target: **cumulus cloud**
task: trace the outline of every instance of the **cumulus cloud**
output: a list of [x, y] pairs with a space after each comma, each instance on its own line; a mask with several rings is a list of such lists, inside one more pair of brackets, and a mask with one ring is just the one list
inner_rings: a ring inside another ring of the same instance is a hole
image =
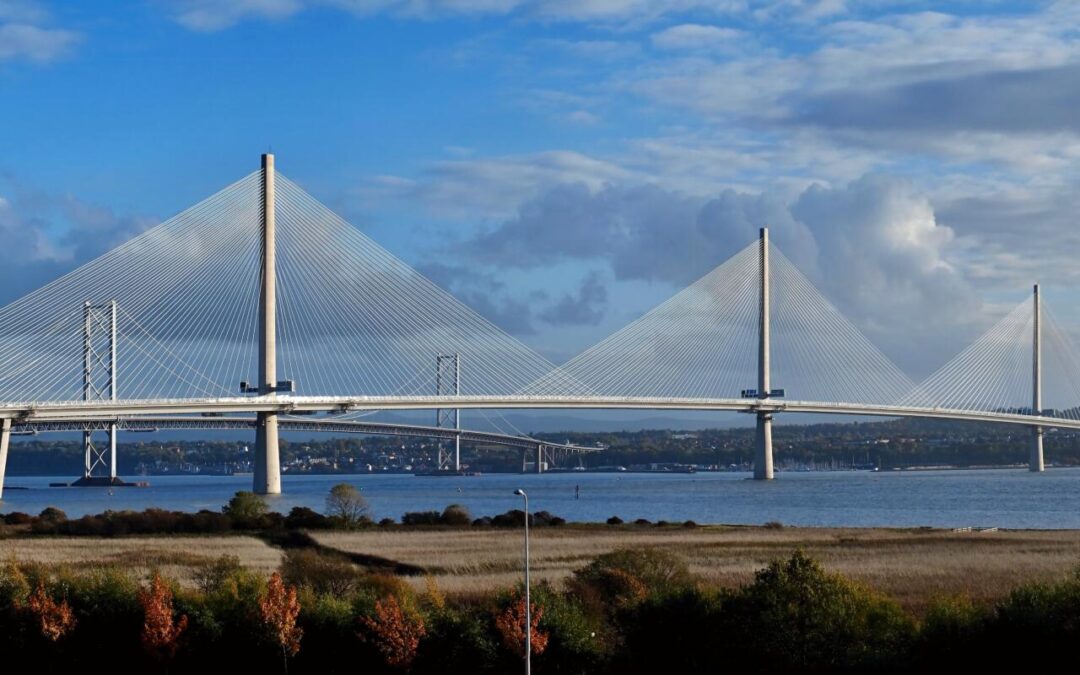
[[49, 15], [37, 2], [0, 2], [0, 61], [21, 59], [39, 63], [48, 63], [69, 55], [81, 39], [81, 35], [75, 31], [45, 26]]
[[29, 190], [8, 179], [0, 179], [0, 236], [11, 250], [19, 250], [19, 255], [10, 258], [0, 271], [0, 304], [5, 304], [33, 290], [122, 243], [156, 223], [154, 219], [116, 213], [108, 208], [88, 203], [70, 195], [55, 195]]
[[674, 25], [650, 36], [652, 42], [657, 48], [675, 50], [693, 50], [726, 48], [730, 47], [732, 42], [744, 37], [743, 31], [731, 28], [711, 25], [689, 24]]
[[462, 251], [481, 263], [529, 267], [555, 264], [565, 260], [606, 261], [618, 281], [641, 280], [666, 283], [681, 289], [753, 241], [760, 226], [769, 225], [774, 243], [844, 312], [864, 329], [882, 336], [909, 326], [915, 316], [927, 328], [969, 319], [980, 307], [977, 297], [952, 257], [953, 232], [938, 222], [929, 200], [902, 179], [871, 174], [842, 187], [811, 186], [792, 199], [774, 192], [752, 193], [728, 190], [711, 199], [697, 198], [650, 185], [612, 186], [593, 191], [582, 185], [561, 185], [523, 204], [517, 216], [467, 242]]

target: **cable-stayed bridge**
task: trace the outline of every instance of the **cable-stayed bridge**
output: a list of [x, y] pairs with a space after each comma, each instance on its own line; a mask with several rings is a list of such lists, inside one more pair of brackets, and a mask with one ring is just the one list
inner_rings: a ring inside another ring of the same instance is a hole
[[[120, 430], [176, 428], [254, 428], [256, 436], [255, 491], [280, 492], [279, 429], [430, 435], [459, 443], [463, 439], [537, 450], [537, 468], [544, 449], [587, 450], [542, 442], [519, 433], [473, 433], [462, 428], [460, 410], [566, 408], [737, 411], [756, 415], [755, 478], [772, 479], [772, 416], [784, 412], [920, 417], [1017, 424], [1032, 428], [1030, 469], [1043, 470], [1042, 433], [1047, 427], [1080, 428], [1080, 356], [1036, 292], [930, 377], [917, 383], [889, 360], [768, 240], [768, 232], [703, 277], [613, 335], [558, 366], [470, 309], [348, 224], [274, 169], [273, 155], [265, 155], [262, 168], [156, 227], [0, 310], [0, 491], [11, 433], [82, 430], [86, 452], [85, 478], [115, 479], [115, 437]], [[387, 410], [433, 410], [434, 427], [366, 422], [362, 416]], [[446, 466], [460, 467], [457, 451], [443, 458]]]

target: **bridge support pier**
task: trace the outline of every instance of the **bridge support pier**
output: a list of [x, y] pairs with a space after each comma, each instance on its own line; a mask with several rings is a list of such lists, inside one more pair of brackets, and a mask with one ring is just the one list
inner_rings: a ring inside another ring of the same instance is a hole
[[[1034, 316], [1033, 327], [1033, 392], [1032, 415], [1042, 415], [1041, 362], [1041, 302], [1039, 292], [1039, 285], [1037, 282], [1034, 286], [1033, 311]], [[1033, 429], [1033, 442], [1029, 457], [1029, 471], [1034, 472], [1041, 472], [1045, 471], [1043, 445], [1044, 429], [1039, 425]]]
[[9, 417], [2, 420], [0, 428], [0, 501], [3, 497], [4, 484], [6, 472], [6, 464], [8, 458], [12, 421]]
[[757, 415], [755, 456], [754, 461], [754, 480], [769, 480], [774, 479], [772, 437], [772, 413], [759, 412]]
[[536, 473], [541, 475], [544, 471], [543, 456], [543, 445], [538, 445], [536, 451]]
[[[759, 268], [759, 355], [758, 364], [758, 396], [760, 400], [767, 401], [770, 395], [770, 306], [769, 251], [768, 228], [764, 227], [760, 229]], [[772, 413], [767, 411], [758, 411], [757, 415], [756, 432], [756, 448], [754, 466], [754, 480], [773, 480]]]
[[[262, 273], [260, 315], [259, 393], [273, 397], [278, 387], [276, 371], [276, 279], [275, 184], [274, 155], [265, 153], [262, 157], [263, 182]], [[278, 414], [260, 411], [257, 415], [255, 465], [253, 475], [253, 492], [264, 495], [281, 494], [278, 424]]]

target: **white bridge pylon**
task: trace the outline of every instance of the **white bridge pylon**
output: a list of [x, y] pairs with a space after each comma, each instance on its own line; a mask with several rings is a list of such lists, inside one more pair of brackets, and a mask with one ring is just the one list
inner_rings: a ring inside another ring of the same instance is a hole
[[[280, 491], [276, 444], [276, 416], [293, 412], [338, 414], [351, 411], [555, 408], [725, 410], [756, 414], [759, 432], [755, 478], [772, 478], [770, 433], [773, 415], [783, 412], [926, 417], [1026, 425], [1032, 428], [1031, 469], [1042, 470], [1042, 430], [1048, 427], [1080, 428], [1080, 356], [1036, 293], [924, 382], [916, 383], [868, 340], [761, 231], [761, 237], [694, 283], [607, 338], [558, 367], [373, 242], [275, 170], [269, 155], [259, 170], [113, 250], [0, 309], [0, 491], [11, 426], [70, 421], [91, 424], [150, 416], [189, 414], [247, 414], [257, 416], [259, 470], [254, 488], [264, 494]], [[85, 306], [114, 306], [110, 396], [87, 397]], [[437, 357], [455, 354], [455, 381], [451, 394], [441, 382]]]

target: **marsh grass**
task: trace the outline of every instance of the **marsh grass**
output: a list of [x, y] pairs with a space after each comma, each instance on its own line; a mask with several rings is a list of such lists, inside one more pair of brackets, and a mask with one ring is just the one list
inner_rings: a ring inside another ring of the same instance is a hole
[[[1080, 531], [1026, 531], [958, 532], [917, 529], [821, 529], [734, 527], [666, 528], [631, 526], [572, 526], [532, 531], [532, 569], [535, 577], [560, 585], [571, 573], [602, 553], [625, 547], [658, 547], [684, 556], [693, 572], [714, 583], [731, 588], [751, 582], [755, 570], [800, 548], [828, 568], [890, 595], [910, 609], [920, 611], [936, 598], [964, 594], [978, 603], [989, 603], [1004, 596], [1015, 586], [1025, 582], [1058, 580], [1080, 564]], [[322, 545], [348, 552], [373, 554], [426, 568], [447, 593], [471, 594], [516, 584], [521, 577], [522, 532], [514, 530], [394, 530], [345, 533], [318, 533], [313, 535]]]
[[141, 578], [148, 579], [154, 571], [175, 579], [185, 586], [194, 586], [199, 572], [223, 556], [238, 556], [243, 567], [268, 573], [278, 568], [282, 558], [282, 552], [253, 537], [237, 536], [219, 537], [153, 536], [147, 537], [106, 538], [80, 537], [35, 537], [0, 539], [0, 560], [14, 559], [20, 562], [58, 568], [101, 569], [117, 569], [129, 571]]

